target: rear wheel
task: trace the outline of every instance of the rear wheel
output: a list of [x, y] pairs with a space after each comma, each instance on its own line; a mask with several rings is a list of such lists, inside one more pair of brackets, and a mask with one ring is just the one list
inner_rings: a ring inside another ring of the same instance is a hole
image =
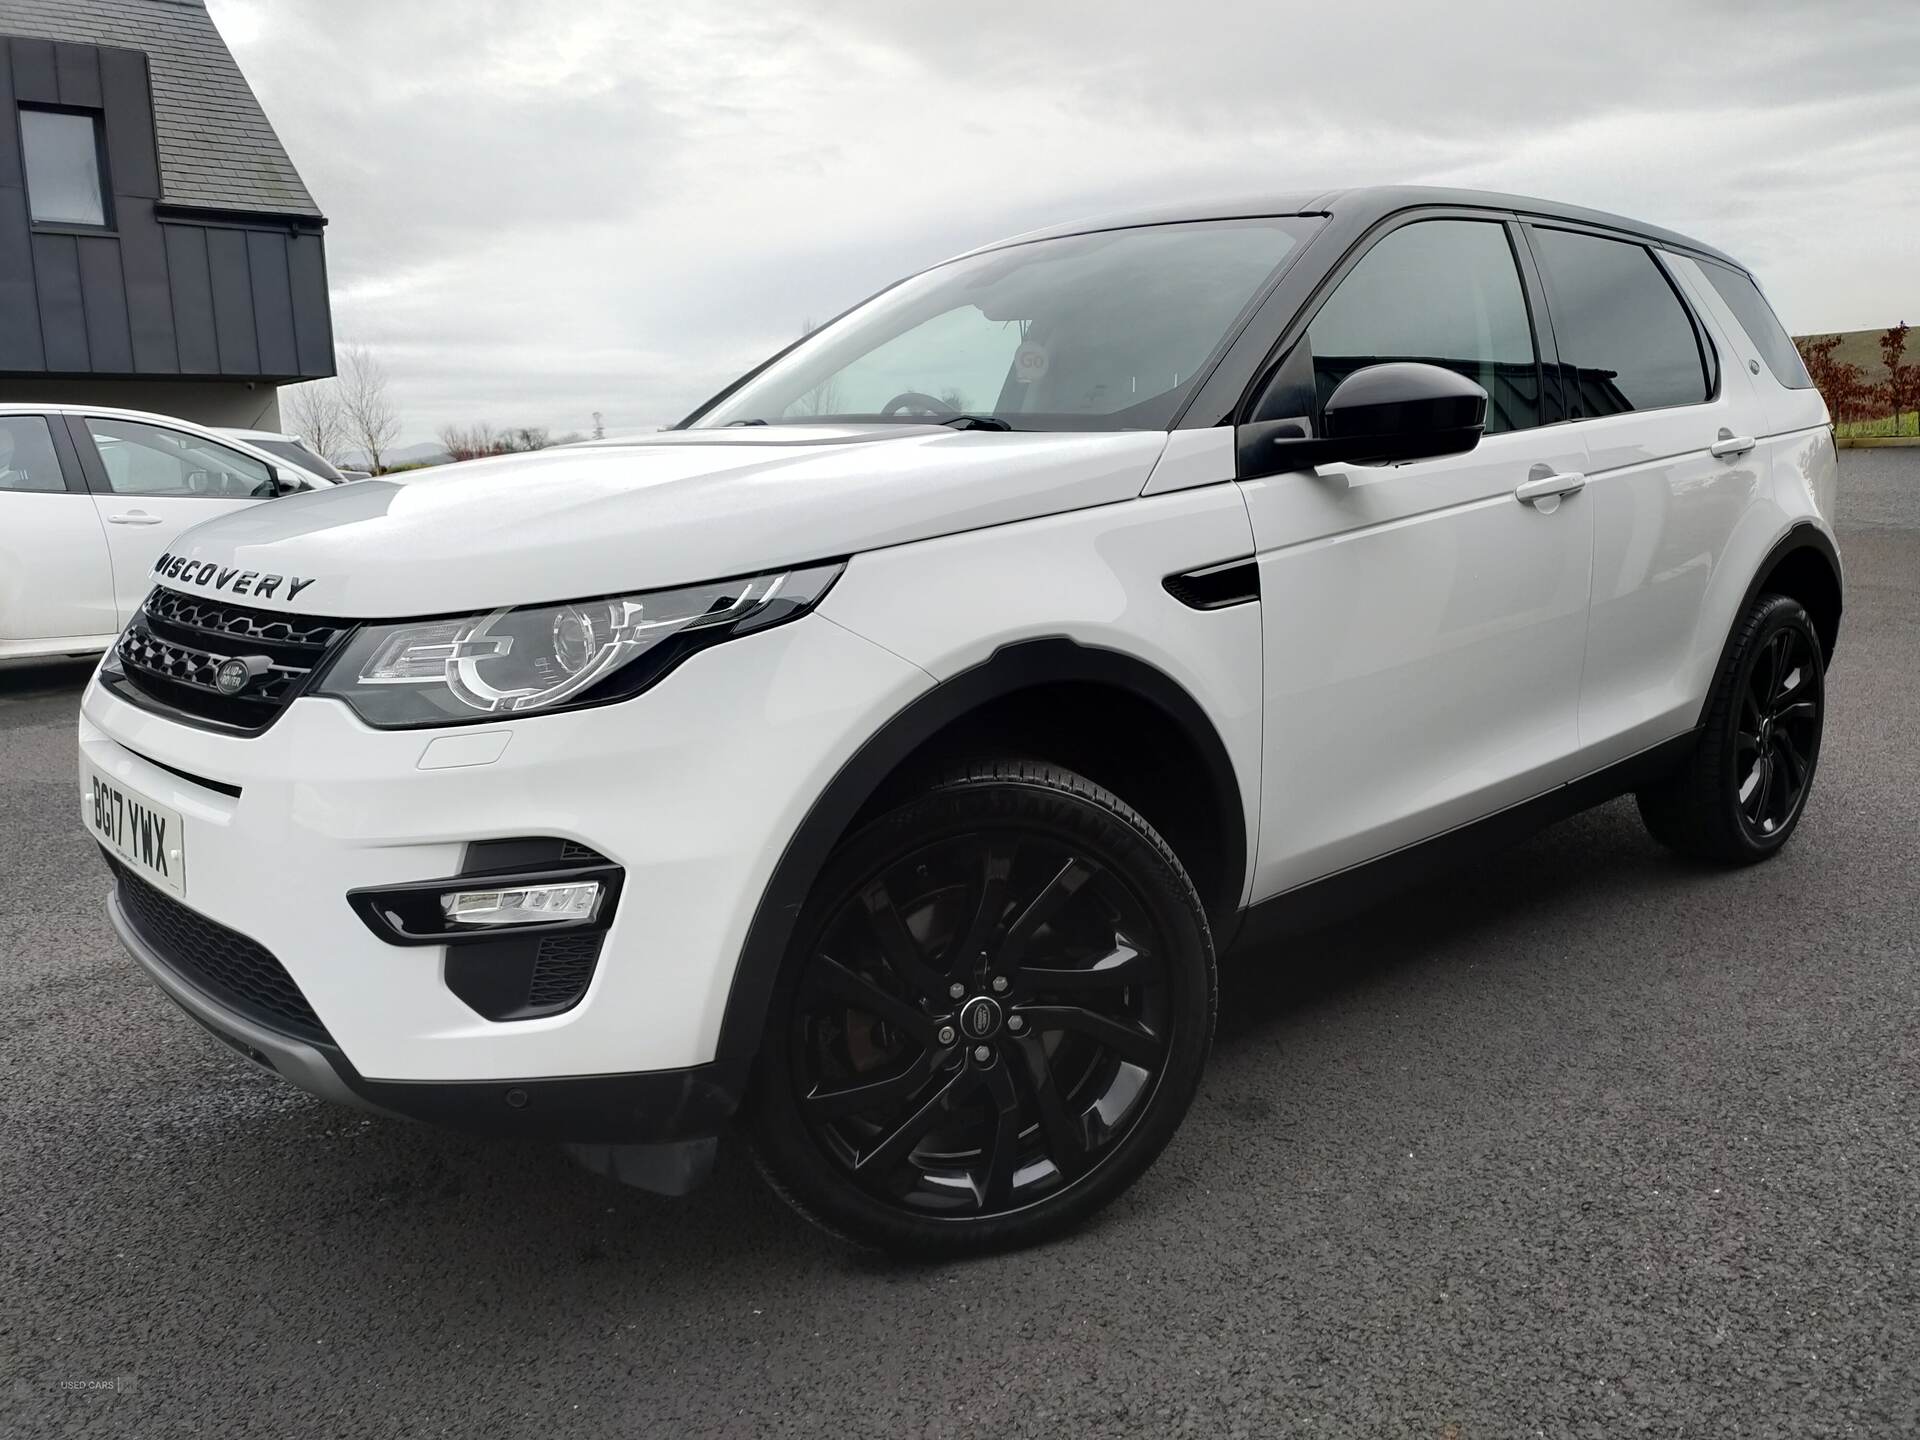
[[860, 1244], [911, 1254], [964, 1254], [1025, 1244], [1073, 1225], [1126, 1188], [1156, 1158], [1191, 1103], [1211, 1039], [1215, 1002], [1213, 948], [1199, 897], [1176, 857], [1145, 821], [1117, 798], [1074, 773], [1036, 762], [997, 761], [955, 773], [850, 838], [832, 855], [804, 912], [776, 989], [758, 1075], [753, 1129], [757, 1156], [774, 1186], [816, 1222]]
[[1642, 817], [1655, 838], [1681, 853], [1726, 863], [1745, 864], [1767, 858], [1785, 845], [1803, 813], [1817, 766], [1824, 720], [1824, 665], [1818, 634], [1802, 604], [1788, 596], [1763, 595], [1744, 618], [1709, 702], [1708, 717], [1693, 755], [1671, 778], [1637, 796]]

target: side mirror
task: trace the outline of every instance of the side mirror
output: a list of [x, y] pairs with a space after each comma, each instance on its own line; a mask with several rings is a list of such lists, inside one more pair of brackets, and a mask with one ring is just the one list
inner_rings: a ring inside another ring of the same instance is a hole
[[274, 498], [301, 491], [307, 488], [301, 481], [291, 478], [281, 467], [269, 465], [268, 469], [269, 479], [252, 492], [260, 498]]
[[1341, 381], [1322, 409], [1322, 436], [1310, 436], [1306, 422], [1297, 420], [1257, 422], [1239, 427], [1240, 476], [1248, 478], [1329, 463], [1384, 464], [1423, 459], [1471, 451], [1483, 434], [1488, 395], [1478, 384], [1445, 367], [1415, 362], [1391, 362], [1365, 367]]

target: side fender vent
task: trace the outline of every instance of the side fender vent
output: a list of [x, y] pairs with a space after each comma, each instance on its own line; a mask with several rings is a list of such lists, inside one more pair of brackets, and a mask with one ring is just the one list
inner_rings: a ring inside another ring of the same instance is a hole
[[1212, 610], [1257, 601], [1260, 597], [1258, 565], [1249, 557], [1166, 577], [1163, 583], [1166, 590], [1183, 604], [1198, 610]]

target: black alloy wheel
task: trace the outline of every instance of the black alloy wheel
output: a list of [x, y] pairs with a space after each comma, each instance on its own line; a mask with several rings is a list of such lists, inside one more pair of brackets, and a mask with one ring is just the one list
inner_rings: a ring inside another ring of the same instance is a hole
[[1774, 631], [1760, 649], [1743, 692], [1735, 741], [1737, 801], [1741, 818], [1750, 837], [1764, 842], [1796, 819], [1812, 775], [1813, 757], [1817, 755], [1821, 728], [1822, 671], [1813, 637], [1790, 625]]
[[1638, 794], [1641, 815], [1656, 838], [1684, 854], [1731, 863], [1750, 863], [1774, 854], [1784, 845], [1803, 815], [1817, 766], [1824, 724], [1824, 661], [1819, 636], [1802, 604], [1788, 596], [1762, 595], [1743, 619], [1709, 700], [1707, 718], [1693, 755], [1671, 778]]
[[971, 766], [866, 829], [835, 854], [796, 936], [770, 1020], [756, 1113], [756, 1148], [771, 1179], [802, 1211], [855, 1242], [901, 1251], [947, 1255], [1024, 1243], [1072, 1224], [1126, 1186], [1158, 1153], [1190, 1102], [1210, 1038], [1214, 1008], [1212, 950], [1197, 894], [1165, 844], [1133, 811], [1080, 776], [1032, 761]]

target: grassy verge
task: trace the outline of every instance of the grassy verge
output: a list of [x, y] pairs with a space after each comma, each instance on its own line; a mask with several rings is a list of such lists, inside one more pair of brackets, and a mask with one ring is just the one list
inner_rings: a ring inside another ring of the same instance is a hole
[[1836, 433], [1840, 438], [1881, 437], [1899, 435], [1915, 436], [1920, 434], [1920, 412], [1909, 411], [1898, 417], [1898, 423], [1890, 416], [1874, 420], [1845, 422], [1837, 426]]

